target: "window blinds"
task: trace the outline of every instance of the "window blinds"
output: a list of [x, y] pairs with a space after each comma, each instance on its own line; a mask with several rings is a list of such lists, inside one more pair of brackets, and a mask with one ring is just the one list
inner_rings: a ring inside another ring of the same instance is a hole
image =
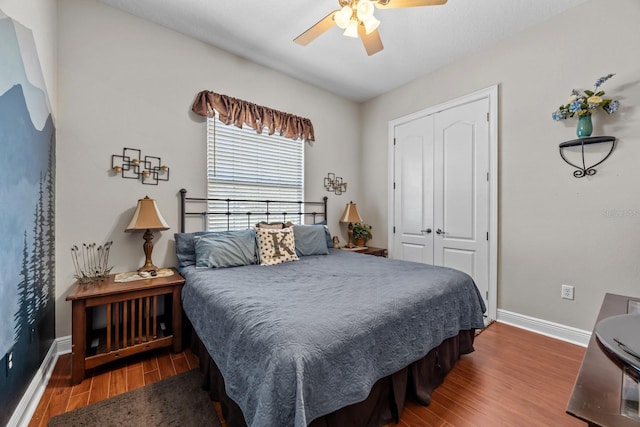
[[[215, 118], [207, 118], [207, 188], [208, 198], [247, 200], [229, 206], [229, 212], [241, 212], [240, 215], [223, 215], [227, 210], [227, 202], [209, 202], [208, 206], [207, 229], [213, 231], [231, 229], [245, 229], [260, 221], [289, 221], [300, 224], [300, 217], [293, 215], [282, 216], [283, 212], [294, 212], [298, 210], [290, 205], [284, 205], [273, 202], [268, 205], [271, 215], [267, 216], [265, 204], [250, 203], [250, 200], [299, 201], [304, 199], [304, 143], [276, 135], [258, 134], [252, 128], [242, 129], [232, 125], [224, 125]], [[253, 213], [249, 219], [245, 212]]]

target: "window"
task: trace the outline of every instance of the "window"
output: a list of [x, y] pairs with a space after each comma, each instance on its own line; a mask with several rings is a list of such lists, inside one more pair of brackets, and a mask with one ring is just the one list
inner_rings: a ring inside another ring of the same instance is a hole
[[[251, 128], [240, 129], [232, 125], [225, 125], [215, 118], [207, 118], [207, 193], [209, 199], [238, 199], [247, 200], [228, 207], [226, 202], [209, 202], [207, 226], [207, 230], [245, 229], [260, 221], [289, 221], [300, 224], [300, 219], [297, 215], [283, 216], [281, 212], [294, 212], [298, 209], [289, 205], [283, 205], [275, 202], [268, 205], [270, 214], [267, 219], [265, 204], [252, 204], [249, 200], [301, 201], [304, 197], [304, 142], [266, 133], [258, 134]], [[249, 220], [245, 214], [229, 216], [223, 213], [228, 211], [233, 212], [252, 212]]]

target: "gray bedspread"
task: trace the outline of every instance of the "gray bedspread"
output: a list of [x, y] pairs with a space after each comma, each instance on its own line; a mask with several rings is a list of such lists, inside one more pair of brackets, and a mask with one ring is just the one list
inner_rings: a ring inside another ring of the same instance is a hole
[[463, 330], [483, 327], [484, 304], [473, 281], [468, 275], [455, 270], [331, 249], [329, 255], [301, 257], [300, 261], [271, 266], [256, 265], [221, 269], [184, 268], [183, 308], [224, 378], [227, 393], [241, 408], [248, 426], [303, 427], [316, 418], [365, 399], [376, 381], [399, 370], [426, 355], [428, 351]]

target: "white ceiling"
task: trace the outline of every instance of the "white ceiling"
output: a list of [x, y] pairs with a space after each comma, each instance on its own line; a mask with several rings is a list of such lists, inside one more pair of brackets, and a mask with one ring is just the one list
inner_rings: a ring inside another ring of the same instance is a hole
[[379, 30], [385, 49], [369, 58], [360, 40], [345, 37], [337, 26], [332, 28], [305, 47], [293, 43], [293, 39], [333, 10], [340, 8], [337, 0], [99, 0], [104, 3], [161, 25], [355, 101], [364, 101], [411, 81], [418, 77], [547, 19], [587, 0], [449, 0], [446, 5], [382, 10], [376, 8], [375, 15], [381, 22]]

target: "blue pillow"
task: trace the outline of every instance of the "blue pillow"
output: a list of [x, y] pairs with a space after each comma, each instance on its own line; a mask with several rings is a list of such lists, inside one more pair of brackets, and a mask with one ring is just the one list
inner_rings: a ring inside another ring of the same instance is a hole
[[326, 236], [325, 225], [295, 225], [293, 228], [296, 252], [298, 256], [321, 255], [329, 254]]
[[174, 233], [174, 236], [176, 244], [176, 253], [179, 263], [179, 269], [182, 269], [188, 266], [192, 266], [196, 264], [195, 241], [195, 237], [205, 235], [212, 232], [200, 231], [202, 232], [182, 233]]
[[213, 268], [222, 268], [247, 265], [256, 264], [257, 260], [256, 251], [256, 236], [254, 230], [242, 230], [219, 233], [211, 233], [200, 236], [195, 236], [196, 267]]
[[326, 239], [328, 248], [334, 248], [333, 241], [329, 228], [328, 228], [326, 220], [324, 220], [314, 224], [315, 225], [323, 225], [325, 229]]

